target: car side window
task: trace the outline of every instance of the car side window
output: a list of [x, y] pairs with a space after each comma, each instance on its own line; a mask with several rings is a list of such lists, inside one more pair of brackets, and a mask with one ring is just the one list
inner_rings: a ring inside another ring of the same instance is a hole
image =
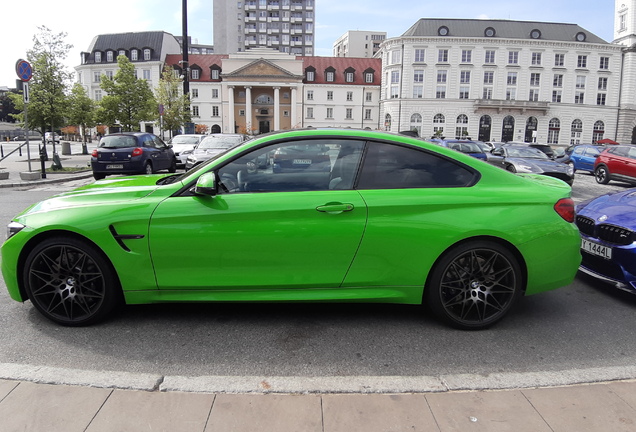
[[326, 138], [283, 142], [254, 150], [238, 158], [219, 169], [217, 173], [221, 194], [252, 192], [283, 192], [310, 191], [352, 188], [364, 145], [364, 141], [356, 141]]
[[357, 189], [393, 189], [416, 188], [445, 187], [466, 187], [475, 183], [477, 174], [463, 165], [428, 151], [388, 144], [387, 143], [368, 143], [367, 151], [363, 163]]

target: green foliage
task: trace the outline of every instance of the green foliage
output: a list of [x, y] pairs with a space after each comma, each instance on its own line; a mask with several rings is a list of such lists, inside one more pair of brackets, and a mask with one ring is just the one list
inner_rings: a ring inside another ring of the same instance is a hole
[[68, 109], [67, 114], [69, 123], [77, 126], [81, 129], [83, 140], [83, 154], [87, 154], [86, 143], [87, 129], [96, 126], [96, 104], [87, 94], [85, 89], [81, 84], [77, 83], [73, 86], [68, 101]]
[[157, 105], [153, 94], [147, 81], [137, 78], [135, 74], [135, 67], [126, 56], [118, 56], [117, 61], [119, 69], [112, 79], [103, 74], [100, 87], [108, 94], [101, 99], [97, 115], [98, 122], [110, 125], [121, 124], [123, 131], [130, 131], [139, 130], [140, 122], [154, 119]]
[[[179, 129], [185, 123], [191, 121], [191, 115], [189, 107], [189, 98], [182, 91], [182, 80], [175, 75], [170, 67], [166, 66], [164, 70], [156, 92], [157, 103], [164, 106], [163, 121], [163, 129], [172, 131]], [[160, 121], [161, 117], [158, 113], [156, 119]]]

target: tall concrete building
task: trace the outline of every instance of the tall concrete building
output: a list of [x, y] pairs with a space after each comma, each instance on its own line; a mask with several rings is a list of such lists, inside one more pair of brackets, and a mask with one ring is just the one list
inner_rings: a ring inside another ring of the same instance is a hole
[[381, 43], [386, 39], [387, 33], [383, 32], [357, 31], [348, 31], [335, 41], [333, 45], [333, 57], [352, 57], [367, 58], [371, 57], [379, 51]]
[[230, 0], [213, 0], [213, 23], [214, 51], [218, 54], [230, 54], [244, 51], [251, 48], [262, 47], [268, 47], [279, 51], [296, 55], [312, 56], [314, 52], [314, 8], [315, 0], [248, 0], [244, 1]]
[[620, 126], [617, 136], [617, 140], [622, 143], [636, 143], [636, 0], [615, 0], [614, 37], [614, 43], [623, 46], [623, 65], [620, 94], [618, 103], [620, 108], [618, 122]]

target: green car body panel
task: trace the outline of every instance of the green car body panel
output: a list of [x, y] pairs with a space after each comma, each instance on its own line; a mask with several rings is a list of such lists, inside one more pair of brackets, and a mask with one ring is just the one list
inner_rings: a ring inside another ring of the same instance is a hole
[[[513, 174], [466, 155], [410, 137], [391, 136], [392, 141], [415, 146], [452, 158], [481, 174], [474, 185], [466, 187], [365, 190], [356, 189], [291, 192], [242, 193], [205, 196], [183, 193], [193, 186], [200, 174], [211, 172], [241, 154], [275, 140], [327, 136], [386, 141], [388, 134], [353, 130], [306, 130], [281, 133], [252, 140], [181, 176], [177, 182], [160, 184], [165, 175], [110, 178], [48, 199], [33, 206], [13, 219], [26, 226], [2, 245], [2, 271], [11, 299], [25, 301], [21, 271], [27, 254], [40, 239], [54, 233], [86, 239], [102, 251], [114, 268], [127, 303], [226, 301], [343, 301], [421, 304], [429, 273], [442, 254], [453, 246], [475, 238], [495, 240], [517, 256], [523, 270], [526, 296], [569, 284], [575, 276], [580, 261], [578, 229], [550, 208], [560, 199], [570, 197], [570, 187], [558, 180], [542, 176]], [[317, 211], [318, 206], [333, 205], [333, 210]], [[118, 241], [113, 234], [127, 237]]]

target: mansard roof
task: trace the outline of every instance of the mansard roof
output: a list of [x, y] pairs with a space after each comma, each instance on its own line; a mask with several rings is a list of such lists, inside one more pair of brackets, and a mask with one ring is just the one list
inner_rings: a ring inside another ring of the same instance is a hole
[[97, 51], [104, 52], [111, 50], [115, 52], [122, 49], [128, 51], [133, 48], [141, 50], [147, 48], [151, 48], [151, 61], [159, 61], [161, 58], [162, 49], [165, 35], [173, 35], [162, 31], [149, 31], [147, 32], [131, 32], [123, 33], [98, 35], [93, 41], [88, 51], [91, 54]]
[[[422, 18], [409, 28], [401, 37], [451, 37], [474, 38], [511, 39], [530, 39], [565, 42], [581, 42], [601, 44], [609, 43], [576, 24], [524, 21], [484, 19], [448, 19]], [[576, 38], [581, 33], [585, 35], [584, 41]], [[447, 34], [439, 31], [443, 27], [447, 28]], [[494, 29], [494, 32], [485, 33], [488, 28]]]
[[[310, 84], [329, 84], [362, 85], [373, 86], [381, 84], [381, 79], [382, 61], [378, 58], [333, 57], [325, 57], [314, 56], [310, 57], [296, 57], [303, 61], [303, 66], [305, 70], [311, 67], [315, 68], [315, 80]], [[356, 76], [354, 82], [345, 82], [345, 71], [351, 68], [355, 69]], [[327, 82], [324, 72], [330, 68], [335, 69], [334, 82]], [[363, 74], [368, 71], [374, 71], [374, 80], [370, 83], [365, 82]]]

